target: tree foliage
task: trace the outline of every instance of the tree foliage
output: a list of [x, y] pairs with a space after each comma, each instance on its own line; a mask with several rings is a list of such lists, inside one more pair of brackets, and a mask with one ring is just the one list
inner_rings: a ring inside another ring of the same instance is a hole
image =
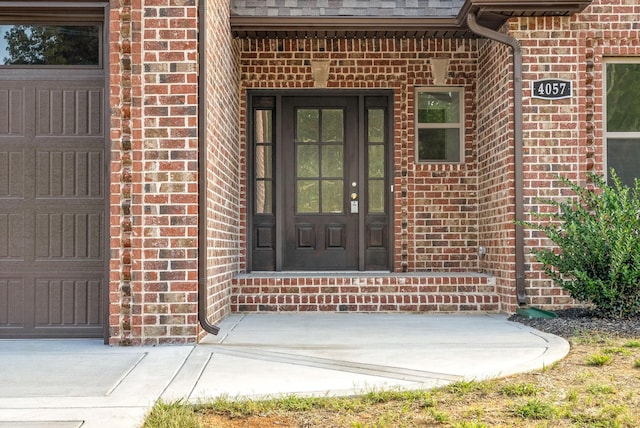
[[44, 25], [14, 25], [5, 28], [4, 37], [7, 44], [7, 56], [3, 58], [3, 64], [8, 65], [81, 65], [86, 64], [95, 65], [99, 64], [100, 40], [97, 26], [66, 26]]
[[542, 201], [557, 208], [553, 214], [532, 213], [539, 219], [552, 220], [538, 223], [524, 223], [529, 227], [543, 231], [557, 248], [541, 248], [533, 251], [538, 261], [544, 265], [544, 270], [556, 284], [564, 289], [574, 298], [580, 301], [592, 303], [599, 315], [612, 318], [625, 318], [640, 314], [640, 180], [636, 179], [633, 187], [625, 186], [612, 169], [612, 186], [607, 185], [602, 177], [593, 175], [594, 188], [581, 187], [565, 178], [559, 179], [572, 189], [576, 197], [566, 201], [548, 200]]

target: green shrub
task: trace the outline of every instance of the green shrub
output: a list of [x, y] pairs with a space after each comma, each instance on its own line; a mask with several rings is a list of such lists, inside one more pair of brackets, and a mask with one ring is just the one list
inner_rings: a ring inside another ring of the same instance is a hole
[[580, 301], [592, 303], [598, 315], [611, 318], [624, 318], [636, 315], [640, 312], [640, 180], [636, 179], [633, 189], [624, 185], [612, 169], [611, 175], [614, 186], [609, 186], [601, 176], [591, 175], [594, 184], [593, 188], [581, 187], [565, 178], [560, 178], [561, 182], [569, 186], [577, 197], [565, 201], [547, 200], [542, 201], [555, 207], [554, 213], [532, 213], [536, 218], [547, 220], [537, 224], [525, 223], [529, 227], [543, 232], [558, 248], [544, 248], [533, 251], [538, 261], [542, 263], [545, 271], [557, 285], [566, 290], [570, 296]]

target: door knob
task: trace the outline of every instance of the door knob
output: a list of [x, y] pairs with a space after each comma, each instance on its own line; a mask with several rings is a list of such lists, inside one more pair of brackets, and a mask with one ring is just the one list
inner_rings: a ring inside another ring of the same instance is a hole
[[358, 197], [357, 193], [353, 192], [355, 193], [351, 193], [351, 200], [355, 200], [353, 201], [357, 200]]

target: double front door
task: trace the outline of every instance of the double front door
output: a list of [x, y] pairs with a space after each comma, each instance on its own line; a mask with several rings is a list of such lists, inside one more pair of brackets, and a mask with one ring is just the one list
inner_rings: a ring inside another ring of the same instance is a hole
[[252, 114], [249, 128], [252, 138], [250, 157], [252, 184], [250, 191], [252, 210], [251, 225], [251, 266], [254, 270], [388, 270], [390, 266], [389, 232], [391, 192], [389, 162], [389, 106], [391, 98], [388, 94], [336, 96], [330, 93], [296, 96], [285, 94], [251, 96]]

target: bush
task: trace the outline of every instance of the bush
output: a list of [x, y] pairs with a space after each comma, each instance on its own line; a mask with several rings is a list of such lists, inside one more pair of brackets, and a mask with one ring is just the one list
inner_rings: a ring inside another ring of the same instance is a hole
[[572, 189], [577, 197], [566, 201], [547, 200], [542, 201], [558, 208], [554, 213], [531, 213], [537, 218], [545, 218], [552, 221], [537, 224], [529, 223], [524, 224], [544, 233], [558, 248], [543, 248], [533, 251], [538, 261], [542, 263], [545, 271], [557, 285], [566, 290], [570, 296], [580, 301], [592, 303], [598, 315], [610, 318], [625, 318], [640, 314], [640, 181], [636, 178], [634, 188], [626, 187], [612, 169], [613, 186], [608, 186], [602, 177], [591, 174], [594, 184], [594, 189], [581, 187], [565, 178], [559, 179]]

